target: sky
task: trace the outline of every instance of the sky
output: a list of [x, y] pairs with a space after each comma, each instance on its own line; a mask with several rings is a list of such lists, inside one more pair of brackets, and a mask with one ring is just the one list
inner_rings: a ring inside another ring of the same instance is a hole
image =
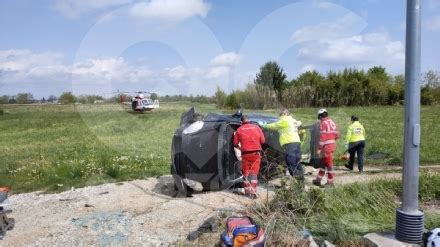
[[[254, 79], [260, 67], [267, 61], [277, 61], [291, 80], [307, 70], [316, 70], [322, 73], [347, 67], [363, 69], [378, 65], [384, 66], [391, 75], [404, 74], [406, 1], [398, 0], [335, 0], [331, 1], [309, 0], [300, 1], [286, 0], [56, 0], [2, 0], [0, 7], [0, 95], [12, 95], [22, 92], [32, 93], [36, 99], [69, 91], [77, 95], [84, 94], [97, 94], [105, 96], [117, 91], [153, 91], [159, 94], [213, 95], [218, 86], [228, 92], [243, 88]], [[440, 0], [422, 0], [422, 71], [440, 70], [440, 53], [436, 44], [440, 44]]]

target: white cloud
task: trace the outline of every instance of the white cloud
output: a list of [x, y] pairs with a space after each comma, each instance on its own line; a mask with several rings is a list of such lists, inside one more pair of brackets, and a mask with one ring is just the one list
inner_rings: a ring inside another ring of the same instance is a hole
[[316, 66], [312, 64], [308, 64], [304, 65], [300, 70], [300, 73], [302, 73], [315, 70], [316, 68]]
[[29, 70], [31, 68], [38, 66], [47, 66], [55, 64], [60, 63], [63, 57], [61, 54], [57, 53], [50, 52], [38, 53], [33, 53], [29, 50], [25, 49], [13, 49], [9, 50], [0, 50], [0, 70], [13, 71]]
[[197, 16], [204, 18], [206, 17], [210, 9], [210, 5], [202, 0], [149, 0], [151, 1], [136, 3], [130, 10], [130, 14], [134, 17], [144, 20], [149, 21], [172, 22], [177, 22], [181, 21], [190, 17]]
[[223, 53], [216, 56], [210, 61], [210, 66], [207, 70], [205, 76], [205, 78], [210, 79], [216, 79], [223, 78], [227, 77], [230, 73], [231, 72], [231, 68], [239, 64], [241, 60], [241, 56], [234, 52], [226, 52], [228, 53]]
[[348, 13], [341, 18], [333, 22], [329, 23], [325, 22], [314, 26], [307, 26], [300, 29], [294, 32], [291, 39], [294, 43], [299, 43], [308, 41], [340, 38], [349, 35], [357, 26], [364, 25], [364, 21], [358, 16], [353, 13]]
[[237, 53], [231, 52], [227, 52], [229, 53], [225, 53], [218, 55], [211, 60], [210, 64], [213, 66], [234, 66], [238, 64], [240, 62], [241, 58]]
[[112, 7], [120, 6], [129, 3], [133, 0], [55, 0], [54, 9], [64, 16], [68, 18], [73, 19], [77, 18], [84, 14], [92, 12], [97, 10], [104, 9]]
[[187, 75], [188, 73], [187, 69], [183, 66], [181, 65], [179, 65], [172, 68], [166, 69], [168, 77], [173, 80], [180, 80], [184, 79]]
[[230, 67], [226, 66], [216, 66], [218, 67], [213, 67], [209, 69], [208, 70], [206, 74], [206, 78], [210, 79], [214, 79], [226, 76], [230, 73]]
[[[147, 90], [155, 90], [163, 92], [164, 89], [169, 89], [168, 93], [184, 94], [188, 93], [199, 94], [209, 94], [215, 91], [215, 86], [227, 81], [232, 66], [221, 66], [220, 64], [232, 65], [237, 62], [233, 59], [213, 59], [215, 66], [209, 65], [203, 68], [193, 67], [188, 68], [182, 65], [152, 70], [144, 63], [140, 64], [135, 61], [131, 63], [120, 57], [106, 57], [90, 58], [71, 64], [66, 64], [61, 54], [48, 52], [42, 53], [35, 53], [29, 50], [0, 50], [0, 71], [2, 75], [0, 79], [0, 85], [14, 91], [19, 91], [23, 88], [33, 88], [37, 94], [43, 94], [52, 88], [56, 85], [68, 89], [73, 87], [75, 94], [87, 94], [109, 92], [113, 86], [126, 90], [143, 88]], [[220, 58], [229, 56], [217, 56]]]
[[435, 31], [440, 30], [440, 16], [435, 16], [431, 18], [427, 21], [426, 26], [429, 29], [427, 30]]
[[71, 65], [67, 65], [63, 63], [61, 54], [48, 52], [42, 53], [34, 53], [29, 50], [4, 50], [0, 52], [0, 69], [3, 73], [2, 81], [5, 83], [47, 81], [66, 83], [72, 78], [75, 83], [92, 82], [98, 84], [107, 83], [112, 81], [139, 82], [151, 76], [152, 72], [145, 66], [135, 66], [127, 64], [123, 58], [97, 58], [89, 59]]
[[298, 50], [298, 59], [304, 61], [329, 65], [360, 66], [364, 65], [369, 66], [378, 64], [395, 69], [404, 65], [404, 45], [399, 41], [395, 41], [391, 40], [388, 34], [383, 32], [381, 33], [371, 33], [355, 36], [348, 38], [332, 40], [311, 42], [306, 43]]

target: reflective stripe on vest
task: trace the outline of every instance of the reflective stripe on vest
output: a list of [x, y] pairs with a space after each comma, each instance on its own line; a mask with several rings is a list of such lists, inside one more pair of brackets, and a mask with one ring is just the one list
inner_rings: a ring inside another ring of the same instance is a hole
[[335, 140], [328, 140], [326, 141], [321, 142], [320, 140], [319, 144], [322, 146], [323, 145], [332, 144], [336, 142]]
[[340, 132], [336, 131], [321, 131], [321, 133], [326, 134], [336, 134]]

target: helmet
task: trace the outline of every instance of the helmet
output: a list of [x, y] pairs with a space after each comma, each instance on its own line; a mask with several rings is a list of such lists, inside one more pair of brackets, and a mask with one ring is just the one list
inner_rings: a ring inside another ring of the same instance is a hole
[[318, 111], [318, 115], [325, 113], [327, 113], [327, 110], [323, 108]]
[[323, 108], [319, 110], [318, 113], [318, 119], [322, 119], [321, 118], [328, 115], [328, 113], [326, 109]]
[[287, 108], [283, 108], [280, 113], [280, 116], [284, 115], [285, 116], [290, 115], [289, 110]]

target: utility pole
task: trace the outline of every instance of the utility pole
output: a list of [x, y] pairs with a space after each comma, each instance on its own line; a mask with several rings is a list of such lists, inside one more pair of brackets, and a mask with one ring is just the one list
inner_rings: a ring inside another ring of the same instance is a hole
[[424, 214], [419, 209], [419, 202], [418, 198], [419, 192], [419, 159], [420, 133], [420, 115], [421, 71], [420, 67], [421, 53], [421, 0], [407, 0], [406, 39], [405, 74], [405, 97], [404, 136], [404, 151], [403, 182], [403, 189], [402, 204], [400, 208], [396, 210], [396, 231], [395, 235], [396, 239], [403, 242], [419, 244], [422, 240], [424, 225]]

